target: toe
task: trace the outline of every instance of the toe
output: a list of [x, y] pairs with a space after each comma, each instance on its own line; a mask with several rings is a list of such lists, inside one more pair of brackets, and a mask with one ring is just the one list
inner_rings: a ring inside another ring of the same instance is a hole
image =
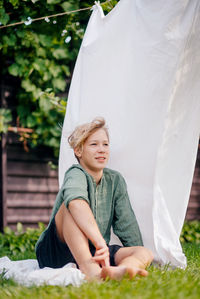
[[148, 271], [144, 270], [145, 269], [140, 269], [137, 274], [141, 275], [139, 276], [144, 276], [144, 277], [148, 276]]

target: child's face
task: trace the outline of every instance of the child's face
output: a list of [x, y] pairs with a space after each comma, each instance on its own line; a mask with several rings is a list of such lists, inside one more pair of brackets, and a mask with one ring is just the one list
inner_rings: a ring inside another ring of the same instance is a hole
[[86, 139], [85, 143], [84, 143], [82, 151], [75, 151], [75, 154], [78, 156], [80, 164], [89, 172], [91, 171], [94, 172], [98, 172], [104, 169], [109, 159], [109, 142], [108, 137], [104, 129], [99, 129], [96, 131]]

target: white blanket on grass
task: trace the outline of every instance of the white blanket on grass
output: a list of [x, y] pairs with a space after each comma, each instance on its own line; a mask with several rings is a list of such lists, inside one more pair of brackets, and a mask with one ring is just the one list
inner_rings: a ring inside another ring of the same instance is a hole
[[46, 285], [53, 285], [68, 286], [66, 285], [80, 286], [84, 281], [85, 275], [78, 269], [77, 269], [75, 264], [70, 263], [63, 267], [62, 268], [54, 269], [46, 267], [40, 270], [38, 263], [36, 259], [31, 259], [15, 261], [11, 261], [7, 256], [0, 258], [0, 274], [3, 274], [4, 279], [12, 279], [16, 282], [22, 285], [26, 286], [37, 285], [35, 286]]

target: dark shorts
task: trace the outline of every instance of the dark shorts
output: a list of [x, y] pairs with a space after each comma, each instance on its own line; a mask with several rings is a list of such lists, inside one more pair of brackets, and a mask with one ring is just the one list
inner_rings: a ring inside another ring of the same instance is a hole
[[[68, 263], [74, 263], [78, 266], [69, 248], [66, 243], [62, 242], [59, 238], [56, 231], [55, 219], [53, 219], [48, 229], [47, 233], [42, 241], [38, 246], [36, 250], [36, 254], [39, 265], [40, 268], [49, 267], [54, 268], [58, 268], [62, 267]], [[110, 260], [110, 264], [111, 266], [115, 266], [115, 264], [114, 257], [116, 253], [122, 246], [116, 245], [109, 245]], [[90, 245], [89, 245], [92, 256], [94, 256], [96, 250], [94, 246], [90, 243]]]

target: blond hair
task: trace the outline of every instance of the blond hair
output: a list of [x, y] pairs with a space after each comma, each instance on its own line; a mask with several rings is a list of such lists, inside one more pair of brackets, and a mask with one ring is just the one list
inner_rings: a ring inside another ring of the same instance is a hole
[[69, 145], [74, 149], [82, 149], [83, 145], [88, 137], [94, 133], [97, 129], [104, 129], [104, 130], [106, 133], [109, 140], [109, 136], [107, 127], [105, 125], [105, 119], [101, 117], [96, 117], [92, 122], [77, 126], [70, 136], [68, 138]]

